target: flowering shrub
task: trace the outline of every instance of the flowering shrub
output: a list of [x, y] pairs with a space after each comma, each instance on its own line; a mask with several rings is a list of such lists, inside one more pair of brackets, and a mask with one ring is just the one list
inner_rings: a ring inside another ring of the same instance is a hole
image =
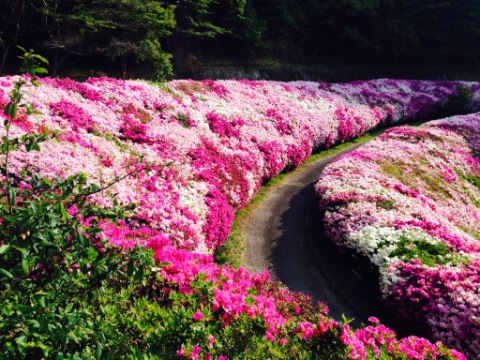
[[321, 206], [325, 213], [324, 222], [326, 230], [333, 241], [365, 256], [378, 268], [383, 296], [400, 314], [432, 337], [473, 357], [480, 353], [480, 238], [480, 169], [478, 156], [480, 148], [480, 113], [430, 122], [421, 128], [401, 127], [391, 129], [370, 143], [329, 165], [322, 174], [316, 186]]
[[[422, 339], [412, 338], [397, 340], [394, 333], [377, 323], [356, 331], [328, 317], [326, 305], [315, 309], [307, 297], [297, 294], [270, 280], [268, 274], [251, 274], [244, 270], [218, 266], [211, 255], [224, 241], [229, 231], [234, 213], [250, 200], [264, 181], [287, 169], [298, 166], [314, 149], [328, 147], [355, 137], [379, 125], [408, 119], [413, 120], [433, 116], [458, 93], [461, 83], [382, 80], [344, 84], [289, 83], [236, 81], [172, 81], [162, 88], [139, 81], [122, 81], [105, 78], [90, 79], [82, 84], [70, 80], [44, 78], [38, 88], [30, 87], [25, 99], [44, 114], [34, 117], [20, 111], [11, 124], [10, 135], [20, 137], [27, 133], [40, 134], [46, 126], [59, 134], [56, 139], [43, 142], [41, 153], [17, 151], [10, 154], [9, 174], [20, 188], [28, 189], [37, 172], [45, 179], [73, 179], [82, 171], [82, 186], [102, 188], [109, 184], [107, 191], [91, 191], [87, 205], [93, 209], [136, 204], [135, 211], [116, 221], [77, 219], [97, 236], [109, 241], [97, 241], [84, 251], [92, 258], [105, 259], [104, 253], [114, 256], [120, 272], [106, 273], [99, 285], [99, 297], [83, 312], [83, 305], [62, 303], [57, 313], [75, 312], [62, 331], [67, 337], [50, 338], [62, 342], [62, 346], [33, 342], [21, 330], [9, 330], [8, 343], [2, 343], [2, 354], [30, 354], [50, 356], [100, 356], [103, 351], [115, 357], [139, 357], [141, 352], [157, 358], [259, 358], [267, 354], [274, 358], [346, 357], [359, 360], [379, 353], [385, 358], [424, 356], [464, 359], [463, 355]], [[18, 77], [0, 78], [0, 110], [6, 107], [11, 87]], [[138, 250], [137, 244], [151, 249], [155, 261], [166, 266], [153, 267]], [[97, 331], [102, 334], [98, 343], [93, 343], [96, 333], [88, 330], [93, 321], [89, 314], [98, 314]], [[89, 277], [88, 263], [72, 258], [69, 263], [82, 263], [82, 277]], [[8, 325], [14, 327], [13, 311], [6, 310]], [[119, 323], [126, 330], [121, 334], [115, 329]], [[462, 173], [470, 182], [475, 181], [471, 174]], [[446, 178], [457, 174], [444, 169]], [[112, 301], [117, 291], [122, 301]], [[416, 193], [404, 186], [401, 192]], [[400, 231], [408, 224], [399, 224], [396, 230]], [[455, 236], [451, 243], [462, 243]], [[129, 254], [122, 258], [121, 248]], [[433, 230], [444, 233], [443, 227]], [[387, 198], [382, 205], [390, 206]], [[467, 251], [459, 246], [458, 253]]]
[[[17, 153], [11, 165], [17, 174], [24, 164], [48, 177], [66, 177], [80, 171], [87, 173], [91, 182], [102, 184], [121, 174], [124, 167], [131, 165], [133, 157], [150, 166], [150, 170], [137, 178], [122, 182], [111, 190], [122, 204], [133, 202], [138, 204], [136, 217], [129, 219], [128, 225], [143, 224], [166, 236], [176, 248], [210, 254], [224, 241], [228, 233], [233, 214], [250, 200], [261, 184], [283, 170], [298, 166], [314, 149], [325, 147], [354, 138], [380, 124], [409, 119], [417, 119], [433, 115], [439, 104], [447, 103], [463, 83], [380, 80], [343, 84], [289, 83], [234, 81], [175, 81], [168, 83], [166, 91], [141, 81], [122, 81], [105, 78], [88, 79], [84, 84], [70, 80], [44, 78], [39, 89], [31, 89], [27, 97], [44, 115], [36, 119], [24, 116], [12, 129], [17, 134], [35, 131], [45, 126], [59, 131], [59, 142], [46, 142], [42, 154]], [[0, 104], [4, 104], [15, 77], [0, 79]], [[109, 205], [109, 194], [98, 194], [96, 200], [99, 205]]]

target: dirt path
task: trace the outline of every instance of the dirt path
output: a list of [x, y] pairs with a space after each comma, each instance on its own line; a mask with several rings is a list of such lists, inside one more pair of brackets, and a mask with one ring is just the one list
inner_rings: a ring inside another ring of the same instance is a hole
[[379, 303], [380, 295], [378, 287], [378, 278], [366, 264], [342, 253], [322, 236], [321, 218], [318, 213], [317, 200], [314, 193], [314, 185], [325, 166], [336, 158], [359, 147], [362, 144], [355, 144], [332, 155], [326, 156], [291, 174], [280, 184], [272, 189], [261, 204], [253, 212], [242, 232], [245, 249], [242, 260], [245, 267], [254, 272], [260, 272], [266, 269], [270, 271], [273, 278], [278, 278], [292, 290], [304, 292], [312, 296], [315, 301], [324, 301], [328, 303], [331, 315], [338, 320], [343, 313], [347, 318], [355, 318], [354, 325], [367, 322], [368, 316], [378, 316], [384, 324], [392, 326], [390, 320], [382, 310]]

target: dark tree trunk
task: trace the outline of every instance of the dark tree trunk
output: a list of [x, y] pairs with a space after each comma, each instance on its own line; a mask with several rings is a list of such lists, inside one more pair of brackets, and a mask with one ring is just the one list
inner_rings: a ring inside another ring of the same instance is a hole
[[2, 56], [0, 62], [0, 77], [3, 73], [3, 70], [5, 65], [8, 54], [10, 50], [10, 46], [5, 46], [3, 52], [2, 51]]
[[52, 52], [51, 68], [50, 71], [52, 77], [56, 77], [58, 72], [58, 49], [53, 49]]
[[126, 79], [127, 67], [127, 55], [123, 55], [121, 58], [121, 63], [122, 79]]
[[63, 56], [59, 58], [58, 49], [53, 49], [53, 57], [52, 57], [50, 74], [52, 77], [56, 77], [60, 68], [66, 60], [70, 57], [71, 53], [67, 53], [63, 55]]

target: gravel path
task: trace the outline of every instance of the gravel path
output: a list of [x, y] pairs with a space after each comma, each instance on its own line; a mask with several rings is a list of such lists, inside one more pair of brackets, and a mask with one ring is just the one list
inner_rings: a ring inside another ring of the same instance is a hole
[[380, 293], [378, 287], [378, 276], [364, 260], [353, 258], [347, 254], [343, 254], [322, 235], [321, 219], [318, 213], [317, 200], [314, 193], [314, 185], [325, 166], [336, 158], [359, 147], [362, 144], [354, 144], [334, 154], [320, 159], [292, 173], [280, 184], [273, 188], [262, 202], [253, 212], [249, 220], [242, 230], [245, 250], [242, 258], [243, 266], [253, 272], [270, 271], [272, 278], [281, 280], [292, 290], [304, 292], [312, 296], [315, 301], [324, 301], [328, 303], [331, 315], [338, 320], [343, 314], [350, 319], [355, 318], [353, 324], [357, 326], [361, 323], [367, 323], [368, 316], [377, 316], [386, 325], [391, 326], [391, 320], [380, 306]]

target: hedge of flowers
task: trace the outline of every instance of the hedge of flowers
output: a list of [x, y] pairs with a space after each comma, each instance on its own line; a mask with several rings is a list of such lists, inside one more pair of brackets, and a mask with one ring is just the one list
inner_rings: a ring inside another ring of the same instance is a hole
[[393, 128], [368, 144], [329, 165], [322, 174], [316, 188], [325, 217], [324, 223], [329, 236], [340, 246], [346, 247], [369, 258], [372, 264], [379, 269], [382, 295], [402, 316], [408, 318], [417, 328], [427, 332], [431, 337], [476, 358], [480, 352], [480, 162], [480, 113], [429, 122], [420, 128], [404, 127]]
[[[17, 117], [11, 129], [12, 136], [43, 131], [45, 127], [59, 131], [58, 140], [42, 143], [42, 153], [13, 151], [10, 161], [13, 179], [25, 168], [33, 173], [40, 172], [47, 178], [66, 177], [79, 172], [86, 173], [90, 182], [103, 186], [117, 182], [106, 191], [91, 195], [97, 205], [108, 207], [112, 204], [112, 194], [119, 204], [137, 203], [135, 214], [116, 224], [101, 223], [104, 235], [113, 244], [127, 249], [139, 244], [154, 249], [156, 261], [169, 263], [159, 270], [166, 284], [184, 294], [198, 293], [194, 279], [206, 276], [212, 291], [209, 311], [220, 315], [224, 326], [228, 326], [241, 316], [260, 320], [266, 339], [285, 345], [285, 329], [289, 329], [303, 340], [333, 338], [332, 343], [348, 348], [349, 357], [353, 359], [382, 354], [422, 359], [428, 356], [435, 357], [450, 352], [441, 345], [413, 337], [397, 340], [393, 332], [377, 323], [356, 331], [321, 314], [300, 320], [302, 302], [292, 293], [271, 282], [266, 274], [257, 275], [216, 265], [211, 254], [222, 244], [229, 232], [234, 212], [243, 207], [255, 194], [262, 183], [281, 172], [297, 166], [315, 149], [328, 147], [352, 139], [381, 124], [389, 124], [402, 120], [416, 120], [432, 117], [451, 108], [456, 110], [468, 84], [457, 82], [379, 80], [345, 84], [289, 83], [241, 81], [175, 81], [159, 86], [140, 81], [123, 81], [106, 78], [89, 79], [83, 84], [71, 80], [44, 78], [38, 88], [31, 88], [25, 96], [43, 115]], [[188, 344], [188, 348], [179, 348], [177, 355], [191, 358], [208, 357], [208, 344], [203, 348], [196, 344]], [[0, 110], [6, 106], [11, 87], [18, 77], [0, 78]], [[202, 320], [203, 313], [194, 312], [194, 320]], [[463, 359], [463, 355], [452, 350], [453, 358]], [[461, 101], [459, 110], [468, 111]]]

